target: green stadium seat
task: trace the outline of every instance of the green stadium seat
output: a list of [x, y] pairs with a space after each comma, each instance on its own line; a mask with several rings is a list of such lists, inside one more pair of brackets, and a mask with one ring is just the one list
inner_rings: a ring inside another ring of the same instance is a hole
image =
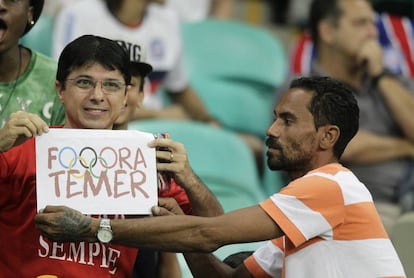
[[235, 131], [240, 131], [255, 134], [263, 137], [272, 117], [275, 91], [284, 80], [287, 73], [287, 61], [284, 49], [276, 37], [265, 29], [241, 22], [215, 19], [207, 19], [203, 21], [192, 23], [184, 23], [182, 29], [184, 45], [184, 56], [190, 79], [190, 83], [205, 103], [210, 112], [223, 123], [225, 127]]
[[414, 277], [414, 266], [413, 262], [414, 248], [414, 242], [413, 238], [414, 234], [414, 212], [408, 212], [402, 215], [397, 221], [393, 228], [391, 235], [391, 239], [394, 245], [402, 263], [406, 273], [407, 277]]

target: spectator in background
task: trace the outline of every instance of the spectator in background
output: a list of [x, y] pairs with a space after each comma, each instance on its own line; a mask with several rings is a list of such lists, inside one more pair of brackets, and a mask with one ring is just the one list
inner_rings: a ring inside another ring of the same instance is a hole
[[25, 111], [39, 115], [44, 120], [49, 124], [51, 118], [53, 101], [56, 97], [55, 85], [56, 65], [55, 61], [35, 51], [25, 47], [19, 44], [19, 39], [27, 33], [35, 24], [41, 14], [44, 2], [43, 0], [22, 0], [18, 1], [6, 0], [0, 2], [0, 127], [4, 126], [11, 113], [18, 111]]
[[314, 0], [311, 4], [309, 18], [309, 26], [317, 53], [311, 67], [310, 76], [327, 75], [344, 82], [352, 87], [359, 104], [361, 112], [360, 123], [360, 130], [347, 147], [342, 157], [342, 162], [354, 172], [370, 191], [387, 230], [391, 232], [393, 224], [401, 213], [401, 209], [405, 211], [414, 209], [414, 170], [413, 166], [414, 150], [414, 121], [412, 121], [412, 112], [414, 108], [414, 82], [392, 73], [385, 68], [381, 47], [378, 41], [378, 31], [375, 24], [374, 12], [369, 0]]
[[[83, 34], [95, 34], [121, 41], [126, 41], [132, 43], [125, 46], [131, 57], [137, 55], [139, 49], [134, 49], [134, 45], [143, 44], [147, 50], [146, 56], [148, 61], [153, 67], [153, 71], [149, 76], [150, 86], [146, 88], [142, 108], [136, 110], [133, 119], [138, 120], [159, 118], [173, 120], [191, 120], [219, 126], [220, 124], [207, 110], [203, 103], [191, 86], [184, 66], [182, 40], [180, 28], [180, 22], [175, 11], [159, 3], [154, 3], [150, 0], [108, 0], [104, 1], [98, 0], [82, 0], [65, 7], [57, 16], [54, 34], [54, 52], [56, 56], [69, 41]], [[256, 159], [260, 174], [262, 168], [264, 143], [262, 139], [254, 135], [245, 133], [239, 133], [242, 139], [247, 143]], [[172, 104], [165, 106], [160, 88], [165, 90]], [[63, 112], [61, 116], [54, 119], [54, 123], [60, 123], [63, 119]]]

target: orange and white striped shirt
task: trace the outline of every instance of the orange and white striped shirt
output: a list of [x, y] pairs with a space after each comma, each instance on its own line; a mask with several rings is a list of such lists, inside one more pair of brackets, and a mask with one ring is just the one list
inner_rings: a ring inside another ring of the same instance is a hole
[[389, 277], [405, 277], [404, 270], [397, 254], [384, 228], [368, 190], [355, 176], [351, 171], [337, 163], [323, 166], [290, 183], [279, 192], [260, 204], [262, 207], [284, 232], [285, 236], [268, 242], [268, 244], [259, 249], [244, 262], [249, 271], [256, 277], [284, 277], [288, 278], [315, 277], [319, 278], [348, 277], [362, 277], [366, 278]]

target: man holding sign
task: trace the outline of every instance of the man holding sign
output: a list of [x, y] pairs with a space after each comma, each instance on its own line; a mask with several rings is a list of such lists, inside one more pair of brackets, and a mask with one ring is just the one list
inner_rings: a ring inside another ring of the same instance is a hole
[[[102, 244], [110, 241], [111, 232], [105, 217], [101, 221], [100, 242], [92, 243], [85, 242], [63, 243], [50, 241], [40, 235], [34, 226], [33, 218], [37, 211], [36, 205], [38, 190], [36, 186], [36, 138], [46, 138], [45, 133], [51, 133], [47, 124], [36, 115], [20, 111], [12, 114], [0, 133], [0, 227], [4, 248], [0, 248], [0, 273], [6, 277], [36, 277], [44, 275], [52, 275], [59, 277], [130, 277], [138, 250], [111, 244]], [[130, 63], [129, 57], [115, 41], [87, 34], [75, 40], [66, 47], [59, 58], [56, 85], [58, 96], [66, 111], [64, 129], [89, 129], [99, 129], [96, 133], [113, 128], [113, 124], [125, 107], [127, 89], [131, 78], [129, 67]], [[188, 163], [185, 148], [180, 144], [167, 139], [168, 151], [156, 151], [157, 158], [169, 158], [174, 151], [174, 163], [157, 163], [157, 170], [168, 171], [175, 173], [177, 182], [196, 187], [199, 180], [191, 173], [182, 173], [189, 168], [183, 166]], [[74, 180], [83, 175], [88, 176], [88, 190], [94, 189], [94, 178], [89, 168], [88, 174], [75, 169], [74, 159], [66, 160], [60, 151], [64, 148], [58, 147], [50, 150], [47, 162], [39, 171], [46, 171], [57, 159]], [[94, 164], [93, 159], [86, 160], [86, 153], [91, 153], [88, 148], [80, 156], [76, 150], [78, 163], [88, 167]], [[117, 162], [126, 165], [137, 165], [129, 160], [133, 155], [120, 151]], [[72, 187], [73, 179], [66, 183], [55, 182], [52, 187], [62, 189], [62, 186]], [[60, 191], [61, 196], [77, 196], [71, 187], [71, 191]], [[103, 187], [109, 184], [102, 176], [97, 177]], [[183, 204], [190, 208], [188, 200], [184, 199]], [[51, 184], [38, 184], [38, 188], [45, 187]], [[113, 218], [126, 218], [122, 214]], [[122, 191], [118, 191], [118, 197], [122, 196]], [[89, 139], [88, 144], [96, 143]]]

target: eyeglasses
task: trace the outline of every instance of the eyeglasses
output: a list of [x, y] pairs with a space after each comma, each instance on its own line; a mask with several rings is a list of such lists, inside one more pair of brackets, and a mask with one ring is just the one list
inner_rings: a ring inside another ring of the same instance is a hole
[[127, 84], [120, 82], [122, 81], [114, 80], [95, 80], [90, 78], [82, 77], [77, 77], [79, 78], [70, 79], [66, 79], [66, 81], [69, 81], [75, 86], [82, 90], [90, 90], [95, 89], [98, 82], [101, 84], [101, 88], [104, 93], [111, 94], [119, 92], [125, 88]]

